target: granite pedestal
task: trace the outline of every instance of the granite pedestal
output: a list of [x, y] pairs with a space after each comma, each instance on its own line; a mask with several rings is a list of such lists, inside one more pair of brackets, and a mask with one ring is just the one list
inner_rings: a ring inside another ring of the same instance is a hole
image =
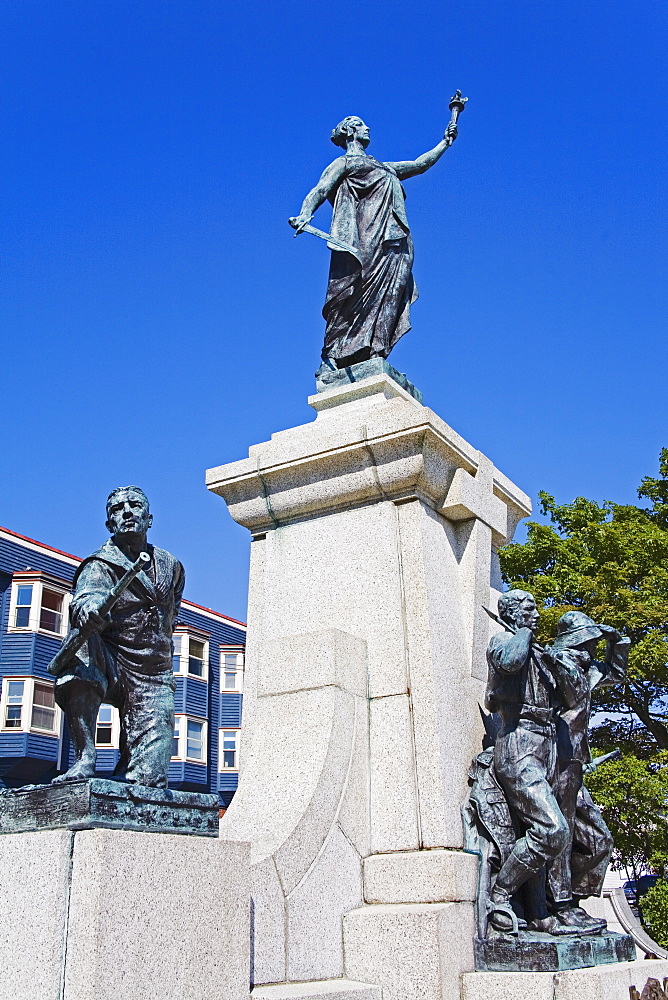
[[177, 1000], [248, 1000], [250, 925], [248, 845], [218, 838], [215, 797], [130, 786], [100, 779], [16, 791], [0, 796], [0, 933], [0, 1000]]
[[668, 962], [664, 960], [637, 960], [596, 966], [597, 967], [557, 972], [476, 972], [463, 975], [462, 980], [461, 1000], [630, 1000], [630, 990], [633, 986], [640, 994], [650, 978], [661, 982], [668, 974]]
[[[308, 400], [318, 415], [314, 422], [279, 432], [249, 449], [249, 457], [208, 471], [207, 486], [224, 499], [233, 518], [252, 533], [246, 670], [239, 788], [221, 823], [221, 835], [251, 842], [251, 887], [253, 903], [252, 995], [260, 1000], [374, 997], [381, 988], [383, 1000], [531, 1000], [534, 974], [560, 1000], [603, 1000], [600, 983], [615, 986], [608, 1000], [628, 1000], [629, 968], [642, 989], [643, 963], [616, 962], [589, 968], [568, 972], [473, 973], [477, 856], [463, 850], [460, 810], [470, 761], [480, 749], [482, 726], [479, 710], [487, 674], [485, 652], [493, 626], [482, 607], [494, 607], [502, 586], [496, 549], [511, 540], [518, 521], [530, 512], [530, 500], [485, 457], [422, 403], [419, 393], [385, 361], [320, 374], [317, 393]], [[555, 987], [556, 977], [577, 975], [579, 994]]]
[[274, 434], [270, 441], [250, 447], [248, 458], [208, 471], [207, 486], [226, 500], [229, 512], [252, 533], [247, 652], [239, 788], [221, 823], [222, 835], [251, 842], [251, 875], [254, 912], [253, 983], [298, 996], [297, 983], [311, 983], [311, 996], [320, 996], [318, 984], [338, 979], [383, 988], [383, 1000], [455, 1000], [461, 972], [473, 969], [474, 906], [477, 859], [463, 850], [460, 812], [471, 758], [478, 752], [482, 733], [478, 704], [483, 694], [490, 623], [481, 605], [491, 606], [502, 585], [495, 551], [530, 509], [529, 499], [486, 458], [415, 397], [420, 394], [383, 361], [376, 372], [340, 369], [308, 402], [318, 414], [314, 422]]

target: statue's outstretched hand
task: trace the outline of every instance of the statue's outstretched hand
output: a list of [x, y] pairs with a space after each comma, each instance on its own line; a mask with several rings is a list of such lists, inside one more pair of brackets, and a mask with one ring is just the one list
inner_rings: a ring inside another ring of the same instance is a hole
[[92, 598], [79, 608], [76, 617], [76, 623], [79, 628], [84, 628], [100, 632], [111, 619], [109, 613], [105, 616], [100, 614], [100, 609], [103, 599]]
[[451, 122], [448, 126], [444, 134], [444, 138], [448, 143], [449, 146], [454, 142], [457, 137], [458, 133], [458, 128], [457, 124]]
[[292, 217], [288, 219], [289, 225], [297, 231], [298, 233], [302, 231], [304, 226], [308, 224], [311, 220], [312, 216], [301, 215], [297, 217]]
[[614, 627], [599, 623], [598, 626], [606, 640], [612, 642], [618, 642], [622, 637], [621, 635]]

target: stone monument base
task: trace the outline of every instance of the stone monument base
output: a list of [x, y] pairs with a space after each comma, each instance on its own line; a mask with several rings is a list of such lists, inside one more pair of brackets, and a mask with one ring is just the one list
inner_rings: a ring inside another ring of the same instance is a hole
[[323, 364], [316, 374], [316, 388], [319, 393], [334, 388], [353, 384], [377, 375], [387, 375], [413, 397], [418, 403], [422, 403], [423, 397], [421, 392], [407, 379], [406, 375], [399, 372], [385, 359], [377, 357], [353, 365], [338, 369], [330, 368]]
[[629, 1000], [630, 988], [635, 987], [640, 994], [648, 980], [653, 978], [660, 982], [668, 975], [668, 960], [636, 960], [632, 962], [622, 962], [583, 969], [557, 972], [478, 972], [463, 974], [462, 979], [461, 1000], [556, 1000]]
[[249, 845], [218, 839], [107, 829], [69, 830], [61, 829], [2, 835], [0, 841], [0, 1000], [208, 1000], [248, 1000], [250, 971]]
[[635, 944], [629, 935], [610, 932], [599, 934], [557, 937], [542, 933], [521, 933], [517, 936], [502, 935], [486, 939], [474, 938], [475, 968], [486, 971], [501, 971], [544, 972], [577, 969], [618, 962], [636, 960]]
[[49, 829], [81, 830], [100, 828], [218, 837], [218, 796], [160, 788], [156, 788], [100, 778], [91, 778], [39, 786], [27, 786], [0, 794], [0, 834], [30, 832]]
[[254, 987], [251, 994], [251, 1000], [381, 1000], [382, 992], [381, 987], [368, 984], [341, 979], [307, 982], [285, 983]]

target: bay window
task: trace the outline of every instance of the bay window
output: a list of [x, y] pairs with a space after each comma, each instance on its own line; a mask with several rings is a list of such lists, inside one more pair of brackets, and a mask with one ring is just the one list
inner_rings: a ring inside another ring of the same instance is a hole
[[69, 587], [67, 583], [39, 571], [14, 573], [10, 605], [9, 632], [24, 631], [41, 632], [60, 637], [67, 633], [67, 611], [70, 599]]
[[186, 676], [195, 677], [202, 680], [208, 680], [208, 669], [209, 647], [208, 634], [192, 628], [185, 629], [177, 628], [173, 637], [174, 648], [173, 659], [173, 669], [174, 673]]
[[175, 720], [172, 748], [172, 759], [202, 764], [206, 764], [207, 756], [207, 722], [203, 720], [184, 715], [176, 715]]
[[54, 686], [52, 682], [31, 677], [19, 678], [5, 677], [2, 682], [2, 690], [0, 698], [0, 717], [2, 730], [8, 732], [38, 732], [54, 736], [59, 736], [61, 713], [54, 699]]

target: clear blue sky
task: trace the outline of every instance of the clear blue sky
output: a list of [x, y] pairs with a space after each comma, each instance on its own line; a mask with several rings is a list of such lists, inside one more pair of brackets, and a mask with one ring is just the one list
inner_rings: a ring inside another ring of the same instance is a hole
[[[425, 401], [532, 496], [546, 488], [564, 502], [576, 495], [633, 502], [640, 477], [655, 472], [659, 447], [668, 444], [666, 420], [668, 6], [661, 0], [481, 0], [220, 2], [185, 0], [3, 0], [0, 9], [2, 44], [2, 412], [0, 524], [83, 556], [104, 540], [104, 499], [115, 485], [137, 482], [150, 494], [156, 519], [152, 539], [177, 554], [186, 565], [190, 599], [244, 618], [249, 536], [203, 486], [204, 469], [246, 456], [248, 445], [313, 417], [307, 404], [323, 336], [322, 306], [329, 258], [324, 244], [307, 235], [294, 240], [286, 221], [336, 152], [329, 131], [345, 114], [360, 114], [371, 126], [373, 155], [382, 159], [409, 159], [437, 143], [448, 120], [448, 100], [457, 86], [470, 98], [455, 145], [429, 174], [407, 181], [408, 213], [416, 246], [415, 274], [422, 296], [412, 310], [413, 326], [390, 359], [424, 392]], [[315, 224], [328, 226], [328, 210], [322, 208]]]

